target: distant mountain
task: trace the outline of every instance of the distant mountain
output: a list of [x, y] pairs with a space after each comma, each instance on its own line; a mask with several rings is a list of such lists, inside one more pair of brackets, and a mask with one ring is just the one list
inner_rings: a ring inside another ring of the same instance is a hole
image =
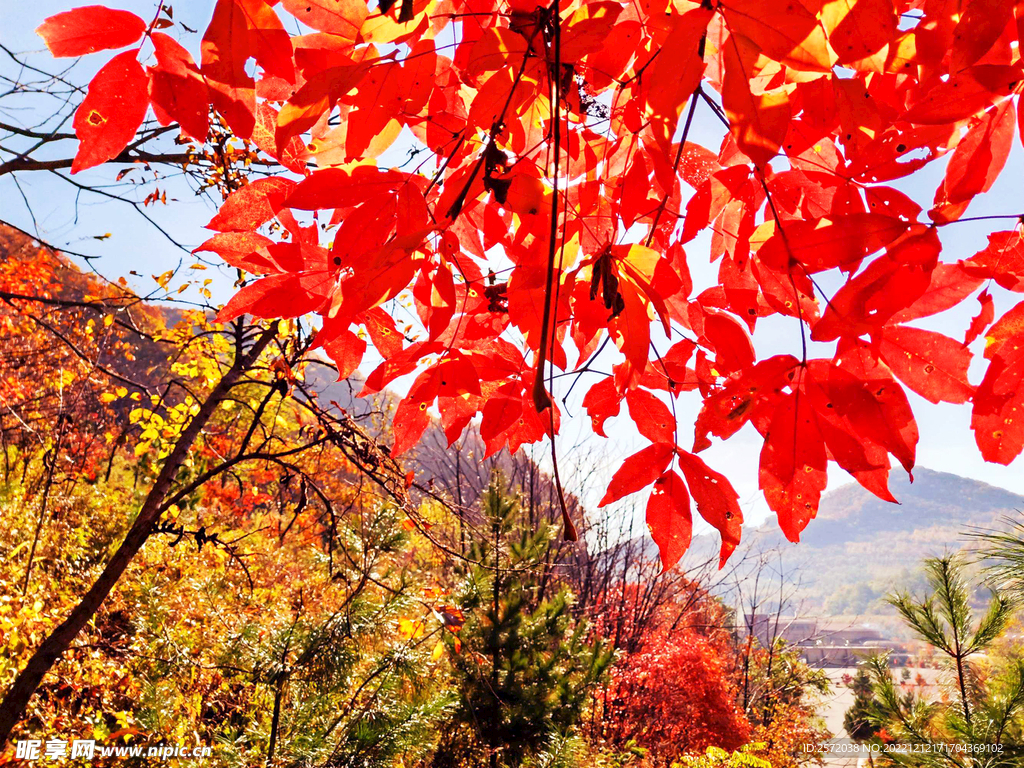
[[[972, 528], [1004, 528], [1006, 518], [1024, 515], [1024, 497], [994, 486], [952, 474], [916, 468], [912, 485], [904, 472], [893, 472], [889, 486], [900, 505], [884, 502], [857, 484], [845, 485], [823, 496], [817, 518], [811, 521], [797, 545], [786, 541], [773, 517], [760, 527], [746, 529], [736, 556], [777, 549], [781, 554], [781, 567], [794, 587], [791, 602], [805, 614], [863, 615], [889, 612], [882, 597], [896, 588], [924, 589], [920, 568], [922, 558], [969, 546], [968, 532]], [[718, 546], [711, 536], [701, 537], [696, 549]]]

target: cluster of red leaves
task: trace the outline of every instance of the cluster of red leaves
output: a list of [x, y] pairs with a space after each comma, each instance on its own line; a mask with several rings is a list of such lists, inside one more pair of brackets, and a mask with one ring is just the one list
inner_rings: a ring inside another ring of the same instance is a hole
[[[122, 152], [151, 104], [158, 118], [201, 140], [211, 104], [234, 131], [304, 178], [265, 177], [234, 193], [208, 226], [218, 233], [201, 248], [260, 278], [240, 290], [220, 317], [320, 315], [320, 344], [345, 376], [358, 369], [370, 340], [383, 361], [367, 378], [364, 392], [376, 392], [400, 376], [417, 374], [394, 419], [395, 454], [419, 440], [435, 402], [450, 440], [477, 416], [488, 451], [535, 442], [558, 432], [560, 415], [548, 392], [553, 370], [583, 370], [610, 339], [620, 361], [585, 397], [597, 433], [623, 406], [651, 445], [627, 460], [611, 481], [605, 504], [654, 484], [647, 517], [668, 568], [690, 542], [691, 506], [721, 532], [723, 560], [739, 540], [741, 515], [732, 486], [694, 454], [749, 423], [764, 436], [759, 482], [786, 535], [794, 541], [816, 512], [830, 460], [885, 500], [891, 455], [910, 472], [919, 435], [904, 387], [934, 402], [973, 403], [973, 429], [984, 458], [1009, 464], [1023, 449], [1024, 303], [995, 322], [992, 290], [1024, 291], [1024, 248], [1018, 231], [995, 232], [987, 249], [960, 262], [942, 261], [938, 228], [959, 220], [976, 194], [989, 190], [1005, 164], [1014, 137], [1015, 99], [1024, 88], [1020, 47], [1024, 8], [1013, 0], [603, 0], [510, 0], [382, 0], [373, 8], [358, 0], [217, 0], [197, 65], [183, 47], [131, 14], [94, 7], [57, 15], [39, 29], [55, 56], [151, 42], [156, 64], [144, 70], [137, 48], [114, 57], [95, 77], [74, 121], [81, 143], [74, 170], [98, 164]], [[792, 317], [799, 354], [757, 359], [751, 337], [759, 320], [772, 315]], [[961, 341], [910, 324], [966, 301], [987, 280], [979, 313]], [[709, 228], [719, 282], [694, 296], [683, 245]], [[945, 175], [928, 212], [890, 184], [944, 157]], [[413, 170], [380, 169], [374, 160], [404, 132], [428, 150], [429, 164]], [[683, 449], [670, 407], [682, 391], [704, 397], [692, 451]], [[706, 148], [686, 140], [696, 110], [725, 126], [720, 147]], [[384, 304], [411, 293], [423, 332], [400, 332]], [[980, 386], [968, 381], [969, 343], [985, 333], [988, 364]], [[816, 277], [830, 271], [846, 281], [831, 298], [820, 291]], [[837, 345], [830, 357], [808, 359], [806, 337]], [[281, 11], [298, 21], [304, 34], [289, 35]], [[659, 351], [657, 325], [676, 344]]]
[[749, 741], [751, 727], [737, 703], [727, 653], [689, 628], [652, 634], [646, 640], [642, 650], [628, 655], [614, 668], [601, 715], [607, 738], [613, 743], [633, 741], [665, 759], [704, 752], [708, 746], [716, 746], [732, 751]]

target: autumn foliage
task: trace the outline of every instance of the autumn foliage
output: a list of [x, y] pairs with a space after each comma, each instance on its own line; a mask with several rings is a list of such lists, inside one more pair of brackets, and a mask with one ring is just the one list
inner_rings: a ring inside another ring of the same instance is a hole
[[675, 631], [652, 633], [641, 650], [627, 656], [612, 673], [603, 713], [609, 739], [614, 743], [625, 744], [631, 739], [651, 750], [654, 756], [667, 760], [679, 754], [699, 754], [712, 745], [733, 751], [748, 742], [752, 729], [737, 701], [730, 651], [689, 628], [682, 628]]
[[[137, 745], [169, 738], [215, 744], [214, 763], [285, 765], [300, 759], [326, 762], [340, 755], [368, 766], [469, 766], [495, 759], [506, 768], [557, 753], [568, 766], [621, 765], [648, 768], [712, 746], [739, 747], [751, 732], [739, 699], [738, 656], [723, 605], [687, 577], [599, 553], [589, 563], [551, 530], [560, 518], [555, 504], [494, 491], [466, 515], [474, 530], [470, 552], [457, 556], [461, 522], [436, 499], [405, 508], [358, 481], [366, 475], [315, 419], [316, 364], [286, 361], [279, 349], [265, 355], [195, 440], [152, 534], [86, 628], [45, 675], [0, 760], [10, 762], [18, 738], [95, 739], [104, 744]], [[169, 311], [79, 272], [61, 257], [2, 227], [5, 257], [0, 266], [5, 302], [0, 331], [6, 404], [0, 424], [3, 452], [0, 516], [0, 679], [9, 687], [104, 568], [189, 421], [198, 397], [231, 359], [233, 343], [200, 312]]]
[[[609, 418], [627, 415], [650, 444], [625, 462], [611, 480], [604, 504], [651, 487], [647, 519], [669, 567], [689, 543], [692, 507], [721, 534], [723, 562], [738, 544], [742, 517], [732, 485], [698, 456], [714, 439], [727, 439], [749, 422], [763, 437], [759, 484], [787, 537], [795, 541], [816, 512], [832, 461], [886, 501], [891, 458], [910, 473], [919, 435], [907, 390], [934, 402], [970, 403], [974, 436], [985, 460], [1008, 464], [1024, 449], [1022, 303], [996, 318], [995, 294], [1024, 289], [1024, 249], [1015, 214], [996, 219], [988, 247], [973, 255], [943, 253], [942, 230], [963, 220], [973, 199], [993, 186], [1015, 141], [1016, 101], [1024, 85], [1019, 40], [1024, 10], [1011, 0], [747, 0], [537, 3], [533, 0], [386, 0], [372, 6], [358, 0], [217, 0], [200, 42], [174, 39], [180, 30], [162, 5], [152, 20], [95, 5], [47, 19], [38, 30], [54, 56], [107, 55], [74, 116], [79, 145], [72, 172], [119, 159], [149, 110], [198, 144], [209, 135], [211, 108], [236, 136], [250, 141], [281, 168], [233, 192], [207, 226], [214, 234], [197, 250], [216, 254], [253, 277], [222, 310], [219, 318], [319, 316], [317, 341], [344, 376], [358, 369], [370, 342], [384, 361], [367, 374], [364, 393], [377, 393], [403, 375], [414, 379], [394, 416], [394, 454], [414, 446], [436, 406], [451, 441], [476, 417], [489, 452], [553, 438], [564, 416], [555, 391], [562, 373], [588, 375], [598, 354], [611, 373], [591, 384], [584, 403], [598, 435]], [[753, 341], [758, 327], [773, 314], [792, 318], [791, 353], [759, 358]], [[717, 282], [694, 286], [683, 246], [709, 230]], [[979, 301], [977, 316], [959, 339], [916, 324], [968, 301]], [[931, 201], [915, 201], [894, 185], [940, 159], [946, 171]], [[673, 401], [691, 390], [703, 400], [692, 441], [673, 416]], [[388, 169], [377, 161], [395, 143], [411, 147], [420, 164]], [[400, 332], [390, 306], [401, 295], [415, 303], [417, 326]], [[704, 147], [688, 139], [695, 120], [721, 128], [721, 140]], [[979, 337], [986, 337], [980, 382], [967, 377]]]

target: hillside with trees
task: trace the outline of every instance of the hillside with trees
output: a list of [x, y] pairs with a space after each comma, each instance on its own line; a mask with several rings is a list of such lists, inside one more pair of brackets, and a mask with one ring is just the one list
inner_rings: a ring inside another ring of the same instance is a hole
[[974, 480], [917, 467], [913, 484], [901, 479], [892, 483], [893, 492], [902, 502], [896, 509], [854, 484], [836, 489], [823, 497], [817, 521], [798, 546], [790, 545], [768, 525], [749, 531], [750, 547], [781, 549], [792, 580], [800, 585], [791, 598], [809, 613], [854, 615], [890, 612], [883, 598], [894, 588], [924, 587], [920, 558], [972, 547], [971, 532], [1005, 529], [1008, 520], [1018, 520], [1024, 511], [1024, 497]]

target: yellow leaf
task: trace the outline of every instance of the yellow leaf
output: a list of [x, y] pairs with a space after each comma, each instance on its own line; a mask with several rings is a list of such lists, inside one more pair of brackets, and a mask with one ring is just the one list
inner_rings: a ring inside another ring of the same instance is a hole
[[401, 619], [399, 623], [399, 632], [404, 638], [413, 639], [423, 634], [424, 628], [421, 621], [408, 619]]

